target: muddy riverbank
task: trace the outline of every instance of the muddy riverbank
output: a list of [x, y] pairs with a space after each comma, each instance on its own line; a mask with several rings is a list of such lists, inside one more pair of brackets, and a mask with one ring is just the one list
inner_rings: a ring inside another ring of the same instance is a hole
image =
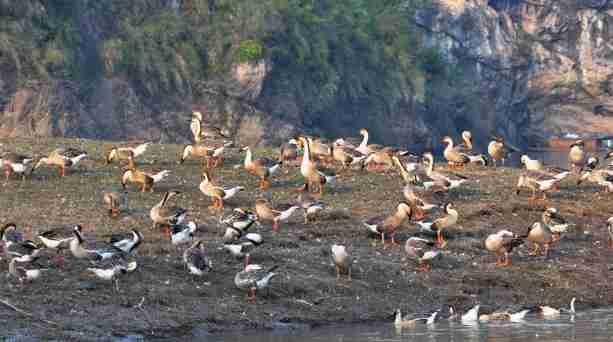
[[[196, 160], [177, 165], [180, 145], [153, 145], [142, 159], [144, 168], [172, 170], [172, 176], [151, 194], [129, 190], [129, 210], [117, 219], [108, 218], [101, 204], [102, 191], [120, 188], [119, 165], [104, 166], [103, 153], [112, 143], [78, 140], [0, 140], [4, 149], [43, 154], [56, 146], [80, 146], [94, 157], [62, 180], [58, 178], [56, 170], [42, 169], [24, 182], [14, 179], [3, 185], [0, 195], [0, 222], [15, 221], [20, 227], [31, 226], [35, 231], [54, 226], [82, 224], [87, 239], [102, 239], [112, 233], [137, 228], [145, 235], [145, 242], [136, 256], [140, 268], [120, 281], [120, 291], [116, 292], [113, 285], [95, 279], [84, 270], [89, 264], [67, 255], [65, 268], [59, 270], [43, 256], [41, 263], [49, 267], [40, 281], [20, 287], [12, 278], [0, 283], [0, 298], [31, 315], [26, 316], [5, 305], [0, 305], [0, 321], [6, 327], [0, 335], [26, 331], [41, 336], [81, 339], [135, 334], [160, 337], [188, 336], [243, 329], [314, 327], [327, 324], [389, 321], [394, 310], [399, 307], [405, 312], [422, 312], [453, 305], [462, 311], [479, 302], [484, 312], [540, 304], [559, 307], [567, 305], [571, 297], [577, 297], [580, 309], [613, 304], [611, 276], [613, 250], [607, 248], [605, 220], [613, 214], [610, 202], [613, 197], [588, 184], [576, 187], [576, 178], [571, 177], [563, 182], [561, 191], [550, 195], [547, 205], [556, 207], [574, 226], [555, 247], [549, 258], [529, 256], [528, 245], [521, 246], [512, 256], [513, 266], [505, 268], [494, 268], [494, 256], [483, 249], [483, 239], [500, 228], [523, 233], [532, 222], [539, 221], [544, 205], [528, 205], [525, 192], [518, 197], [512, 192], [519, 170], [508, 168], [474, 168], [462, 172], [472, 180], [469, 185], [452, 193], [450, 197], [460, 212], [458, 226], [448, 232], [449, 244], [430, 273], [419, 273], [415, 261], [406, 260], [402, 247], [382, 248], [378, 240], [369, 238], [361, 223], [362, 219], [391, 212], [402, 198], [400, 177], [395, 174], [373, 174], [351, 171], [340, 174], [337, 185], [322, 198], [328, 208], [317, 222], [304, 225], [301, 215], [295, 215], [274, 235], [267, 224], [253, 230], [264, 235], [265, 243], [252, 254], [252, 262], [268, 266], [279, 265], [279, 276], [274, 279], [270, 290], [259, 294], [257, 304], [248, 304], [245, 293], [234, 288], [233, 277], [243, 264], [221, 250], [221, 233], [226, 229], [218, 224], [219, 216], [207, 210], [212, 202], [198, 191], [200, 165]], [[167, 189], [182, 191], [175, 203], [189, 210], [188, 218], [198, 223], [197, 238], [203, 238], [215, 271], [200, 279], [188, 275], [181, 261], [180, 253], [160, 231], [152, 230], [148, 212]], [[248, 189], [227, 203], [226, 213], [236, 206], [253, 207], [256, 194], [257, 179], [234, 167], [242, 157], [233, 151], [216, 177], [223, 186], [243, 185]], [[301, 182], [298, 170], [290, 167], [274, 179], [271, 192], [274, 203], [282, 203], [297, 197], [293, 191]], [[332, 243], [345, 243], [354, 259], [352, 282], [337, 281], [329, 250]], [[401, 242], [418, 231], [414, 222], [405, 222], [396, 237]], [[6, 272], [8, 266], [2, 261], [0, 271]]]

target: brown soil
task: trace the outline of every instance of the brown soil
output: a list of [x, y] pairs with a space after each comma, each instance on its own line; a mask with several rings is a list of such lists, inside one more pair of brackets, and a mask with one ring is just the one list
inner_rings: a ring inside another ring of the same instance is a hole
[[[543, 206], [528, 205], [525, 192], [516, 197], [512, 191], [519, 170], [505, 168], [471, 169], [463, 172], [474, 180], [470, 185], [451, 194], [451, 199], [460, 210], [459, 224], [448, 232], [449, 242], [442, 259], [435, 263], [431, 273], [418, 273], [416, 262], [406, 259], [402, 247], [382, 248], [378, 240], [369, 237], [361, 221], [372, 216], [391, 212], [402, 198], [400, 177], [395, 174], [370, 174], [352, 170], [341, 175], [337, 185], [322, 198], [329, 208], [316, 223], [304, 225], [301, 215], [295, 215], [275, 236], [268, 225], [253, 230], [263, 234], [266, 242], [252, 254], [253, 262], [268, 266], [279, 265], [279, 273], [270, 290], [259, 294], [257, 305], [247, 303], [245, 294], [234, 287], [233, 278], [243, 263], [225, 254], [221, 248], [219, 217], [208, 210], [211, 201], [198, 191], [200, 163], [193, 160], [179, 166], [176, 162], [181, 147], [177, 145], [153, 145], [142, 159], [145, 168], [172, 170], [172, 176], [152, 193], [141, 194], [131, 187], [129, 194], [130, 209], [117, 220], [107, 216], [101, 204], [102, 191], [120, 188], [119, 165], [104, 166], [103, 153], [112, 143], [53, 139], [49, 140], [1, 140], [5, 149], [43, 154], [57, 146], [66, 145], [84, 147], [94, 158], [61, 180], [54, 169], [41, 169], [24, 182], [13, 178], [3, 186], [0, 195], [0, 222], [14, 221], [21, 227], [29, 225], [40, 231], [52, 226], [82, 224], [88, 239], [102, 239], [112, 233], [138, 227], [147, 240], [137, 253], [138, 270], [121, 279], [119, 294], [112, 284], [96, 280], [84, 270], [90, 264], [67, 255], [65, 269], [51, 268], [40, 281], [22, 286], [10, 278], [0, 284], [0, 298], [33, 315], [28, 317], [0, 304], [1, 336], [28, 331], [36, 336], [81, 339], [115, 336], [133, 333], [159, 337], [191, 336], [195, 330], [208, 332], [253, 328], [270, 328], [279, 322], [315, 325], [389, 320], [394, 310], [399, 307], [406, 312], [420, 312], [454, 305], [461, 311], [479, 302], [485, 312], [538, 304], [567, 307], [570, 297], [577, 296], [579, 308], [609, 305], [613, 302], [610, 277], [612, 250], [606, 248], [605, 221], [613, 212], [609, 205], [612, 195], [601, 193], [590, 185], [575, 186], [575, 178], [564, 181], [561, 192], [551, 194], [547, 205], [554, 206], [576, 226], [555, 247], [549, 258], [528, 256], [528, 246], [522, 246], [513, 253], [512, 267], [498, 268], [494, 266], [494, 256], [483, 249], [483, 238], [496, 230], [507, 229], [520, 233], [540, 217]], [[182, 191], [175, 203], [189, 210], [189, 219], [199, 223], [197, 237], [205, 240], [208, 252], [214, 263], [214, 271], [200, 280], [190, 276], [182, 264], [180, 254], [160, 232], [152, 230], [148, 211], [169, 188]], [[238, 153], [232, 152], [224, 168], [216, 173], [217, 181], [226, 186], [243, 185], [248, 189], [226, 205], [226, 214], [235, 206], [253, 207], [258, 180], [233, 166], [241, 161]], [[353, 281], [337, 281], [328, 250], [333, 243], [345, 243], [354, 259]], [[301, 182], [297, 169], [275, 176], [271, 195], [278, 204], [296, 197], [293, 191]], [[417, 231], [415, 224], [407, 221], [396, 236], [401, 242]], [[6, 262], [1, 262], [0, 269], [7, 270]]]

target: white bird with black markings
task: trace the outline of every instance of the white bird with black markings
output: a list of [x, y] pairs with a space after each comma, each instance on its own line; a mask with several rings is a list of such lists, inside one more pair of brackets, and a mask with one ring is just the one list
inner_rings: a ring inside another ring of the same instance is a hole
[[130, 233], [118, 234], [114, 234], [110, 236], [109, 242], [115, 247], [121, 250], [127, 254], [133, 253], [142, 243], [143, 239], [143, 235], [136, 229], [132, 229]]
[[98, 262], [110, 259], [120, 258], [123, 259], [126, 253], [121, 249], [108, 242], [87, 242], [87, 247], [82, 235], [82, 227], [78, 225], [73, 228], [73, 233], [75, 238], [70, 241], [69, 248], [74, 257], [81, 259], [87, 259], [91, 261]]
[[64, 258], [62, 254], [63, 250], [68, 249], [70, 241], [75, 238], [72, 228], [68, 227], [60, 227], [49, 229], [38, 234], [37, 237], [42, 243], [46, 248], [56, 250], [57, 253], [56, 262], [61, 268], [64, 263]]
[[437, 318], [439, 311], [436, 311], [431, 314], [425, 316], [421, 316], [410, 319], [402, 317], [401, 309], [396, 309], [394, 324], [396, 328], [400, 328], [413, 327], [419, 324], [425, 324], [429, 325], [434, 324]]
[[30, 240], [26, 240], [21, 242], [13, 243], [6, 248], [6, 255], [16, 261], [22, 263], [27, 263], [31, 262], [35, 260], [39, 257], [40, 251], [42, 250], [41, 246]]
[[102, 264], [100, 264], [96, 267], [87, 268], [87, 271], [90, 272], [99, 279], [105, 281], [115, 281], [115, 290], [119, 293], [119, 277], [132, 272], [136, 270], [138, 262], [134, 261], [127, 263], [121, 260], [114, 260], [112, 261], [107, 261]]
[[187, 243], [192, 242], [194, 234], [197, 229], [197, 224], [193, 221], [191, 221], [186, 224], [175, 224], [171, 226], [171, 242], [174, 246]]
[[570, 305], [568, 309], [564, 308], [557, 309], [552, 307], [546, 306], [539, 306], [542, 315], [546, 318], [554, 318], [559, 316], [562, 314], [568, 314], [573, 315], [576, 313], [575, 308], [576, 297], [573, 297], [570, 302]]
[[245, 265], [250, 265], [250, 256], [253, 251], [254, 250], [263, 243], [263, 239], [261, 235], [257, 233], [248, 233], [241, 237], [240, 240], [234, 243], [225, 243], [223, 247], [228, 252], [233, 256], [237, 258], [245, 257]]

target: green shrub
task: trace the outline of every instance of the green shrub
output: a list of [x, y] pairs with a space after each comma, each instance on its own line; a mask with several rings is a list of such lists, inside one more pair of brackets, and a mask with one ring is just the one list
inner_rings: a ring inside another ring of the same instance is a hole
[[263, 50], [262, 44], [255, 40], [245, 40], [240, 43], [237, 52], [237, 58], [239, 63], [244, 63], [258, 60], [263, 57]]

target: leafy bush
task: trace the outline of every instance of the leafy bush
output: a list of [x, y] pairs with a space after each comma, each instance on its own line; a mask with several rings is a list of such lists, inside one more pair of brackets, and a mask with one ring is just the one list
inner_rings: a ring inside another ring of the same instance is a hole
[[261, 44], [257, 41], [253, 40], [246, 40], [241, 42], [238, 48], [237, 54], [238, 62], [243, 63], [258, 60], [263, 57], [263, 48]]

